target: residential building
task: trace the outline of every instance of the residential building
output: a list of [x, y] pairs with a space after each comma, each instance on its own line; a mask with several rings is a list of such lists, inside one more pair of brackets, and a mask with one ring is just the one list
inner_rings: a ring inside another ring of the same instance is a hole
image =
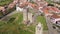
[[52, 23], [55, 24], [60, 24], [60, 16], [55, 14], [50, 17]]

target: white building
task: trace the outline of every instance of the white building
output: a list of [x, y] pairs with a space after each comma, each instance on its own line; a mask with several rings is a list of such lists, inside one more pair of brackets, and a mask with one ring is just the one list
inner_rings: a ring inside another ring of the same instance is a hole
[[60, 26], [60, 16], [59, 15], [55, 15], [55, 14], [50, 17], [52, 23], [55, 24], [59, 24]]

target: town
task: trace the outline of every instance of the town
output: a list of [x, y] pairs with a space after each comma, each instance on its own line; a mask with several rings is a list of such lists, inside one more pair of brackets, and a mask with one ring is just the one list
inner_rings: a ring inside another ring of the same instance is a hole
[[0, 34], [60, 34], [60, 0], [0, 0]]

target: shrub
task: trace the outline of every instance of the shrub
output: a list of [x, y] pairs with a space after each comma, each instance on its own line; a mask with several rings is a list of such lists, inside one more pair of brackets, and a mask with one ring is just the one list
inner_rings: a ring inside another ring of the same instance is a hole
[[2, 6], [7, 5], [13, 1], [14, 0], [1, 0], [0, 2], [0, 6]]

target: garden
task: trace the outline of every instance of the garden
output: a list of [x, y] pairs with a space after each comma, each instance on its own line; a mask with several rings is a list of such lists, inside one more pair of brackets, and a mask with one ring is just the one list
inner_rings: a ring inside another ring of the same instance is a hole
[[[23, 22], [23, 14], [21, 13], [18, 13], [14, 14], [12, 16], [8, 17], [9, 20], [4, 21], [0, 21], [0, 34], [35, 34], [35, 31], [36, 25], [31, 24], [31, 26], [28, 26], [24, 24], [23, 24], [22, 20]], [[37, 21], [42, 23], [44, 28], [44, 32], [46, 30], [48, 30], [44, 16], [38, 16], [37, 19]]]

